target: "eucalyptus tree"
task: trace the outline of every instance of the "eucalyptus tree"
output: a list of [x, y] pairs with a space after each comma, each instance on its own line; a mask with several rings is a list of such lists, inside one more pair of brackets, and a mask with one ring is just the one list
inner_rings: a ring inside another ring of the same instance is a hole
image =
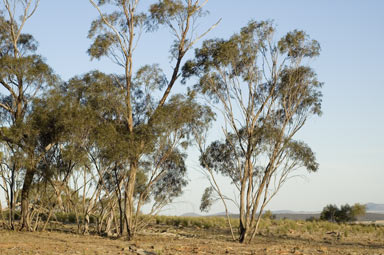
[[[211, 182], [212, 186], [204, 195], [202, 210], [214, 202], [209, 195], [216, 194], [226, 204], [228, 200], [232, 200], [238, 206], [240, 215], [239, 236], [240, 242], [249, 242], [256, 235], [260, 218], [265, 207], [296, 169], [303, 167], [312, 172], [319, 168], [311, 148], [302, 141], [293, 140], [294, 135], [303, 127], [309, 116], [321, 114], [321, 83], [317, 80], [316, 73], [309, 66], [307, 61], [319, 55], [320, 47], [317, 41], [311, 39], [304, 32], [296, 30], [288, 33], [276, 42], [274, 38], [275, 28], [270, 22], [258, 22], [252, 21], [229, 39], [215, 39], [205, 41], [200, 49], [195, 51], [195, 59], [187, 62], [183, 68], [184, 80], [195, 75], [200, 79], [193, 89], [205, 97], [207, 101], [221, 112], [224, 120], [223, 129], [224, 140], [214, 141], [207, 147], [202, 136], [196, 132], [201, 153], [200, 162]], [[215, 178], [218, 173], [228, 178], [238, 192], [238, 196], [234, 198], [227, 197]]]
[[[88, 52], [92, 58], [108, 57], [115, 63], [122, 68], [123, 75], [115, 75], [114, 79], [123, 96], [122, 102], [123, 106], [119, 111], [117, 120], [119, 123], [117, 137], [113, 142], [121, 146], [115, 146], [114, 156], [126, 160], [117, 166], [120, 168], [121, 192], [124, 202], [121, 212], [124, 214], [125, 227], [129, 238], [133, 237], [136, 231], [138, 215], [143, 202], [147, 200], [154, 191], [160, 194], [153, 197], [160, 206], [172, 197], [160, 195], [164, 188], [164, 184], [174, 180], [174, 191], [170, 185], [170, 194], [179, 194], [186, 182], [174, 177], [176, 172], [180, 173], [180, 178], [185, 174], [184, 156], [177, 147], [183, 145], [188, 146], [189, 132], [188, 126], [195, 125], [205, 125], [209, 118], [207, 109], [201, 107], [191, 98], [187, 96], [170, 96], [172, 89], [180, 75], [180, 68], [184, 57], [197, 41], [212, 29], [216, 24], [196, 35], [196, 23], [199, 17], [204, 16], [203, 7], [207, 1], [201, 2], [197, 0], [163, 0], [157, 1], [149, 6], [149, 11], [145, 13], [138, 12], [140, 0], [125, 0], [95, 1], [89, 0], [100, 14], [100, 18], [94, 21], [89, 32], [89, 38], [94, 40]], [[135, 61], [133, 54], [139, 43], [140, 35], [144, 32], [155, 29], [163, 25], [169, 28], [174, 39], [171, 49], [171, 56], [175, 64], [168, 79], [158, 65], [147, 65], [138, 69], [135, 76], [134, 67]], [[140, 171], [144, 172], [147, 177], [147, 182], [138, 198], [135, 195], [137, 176]], [[104, 13], [101, 9], [107, 6], [111, 13]], [[191, 115], [181, 114], [185, 111]]]
[[[46, 64], [41, 56], [35, 53], [37, 48], [37, 44], [32, 35], [22, 33], [22, 29], [35, 12], [40, 0], [3, 0], [1, 4], [0, 17], [0, 83], [3, 89], [0, 103], [2, 128], [0, 133], [2, 141], [11, 152], [12, 156], [10, 189], [11, 203], [11, 215], [14, 208], [13, 198], [16, 172], [21, 169], [25, 171], [21, 196], [22, 228], [28, 228], [27, 224], [28, 208], [28, 195], [36, 170], [32, 165], [31, 154], [28, 162], [23, 158], [28, 152], [24, 150], [26, 147], [25, 121], [31, 106], [32, 99], [37, 96], [46, 84], [54, 82], [55, 78], [50, 67]], [[52, 146], [48, 144], [44, 151], [48, 151]], [[11, 227], [14, 228], [13, 223], [11, 217]]]
[[[87, 199], [87, 205], [83, 204], [84, 219], [84, 233], [88, 232], [89, 215], [96, 209], [96, 201], [111, 201], [109, 210], [114, 210], [116, 202], [122, 208], [122, 202], [119, 191], [121, 186], [121, 181], [114, 180], [121, 180], [119, 171], [121, 163], [127, 158], [117, 151], [122, 150], [128, 145], [120, 138], [119, 140], [121, 120], [120, 112], [123, 107], [123, 103], [124, 96], [118, 88], [118, 84], [112, 76], [95, 71], [81, 76], [74, 77], [68, 82], [60, 88], [59, 92], [67, 103], [72, 107], [74, 112], [78, 112], [77, 118], [72, 118], [73, 125], [76, 125], [76, 137], [68, 142], [81, 149], [86, 159], [80, 167], [83, 171], [83, 200]], [[94, 185], [91, 196], [87, 198], [87, 186]], [[120, 214], [122, 220], [124, 214]], [[118, 195], [113, 196], [114, 192]]]
[[[44, 186], [44, 187], [51, 186], [53, 191], [55, 192], [53, 208], [48, 208], [51, 214], [56, 204], [62, 207], [62, 194], [58, 188], [62, 183], [66, 183], [77, 165], [82, 163], [83, 154], [80, 146], [81, 142], [77, 138], [80, 131], [79, 122], [73, 122], [73, 120], [80, 119], [80, 112], [74, 111], [73, 107], [60, 96], [54, 93], [52, 89], [41, 94], [41, 97], [34, 98], [24, 122], [22, 131], [23, 135], [22, 146], [23, 156], [22, 154], [21, 161], [26, 170], [31, 169], [33, 175], [28, 187], [30, 192], [33, 186], [37, 187]], [[32, 204], [32, 209], [36, 209], [39, 205], [35, 203], [47, 199], [43, 193], [37, 192], [34, 200], [28, 199]], [[23, 223], [25, 228], [29, 230], [36, 230], [36, 227], [31, 228], [32, 218], [29, 216], [31, 211], [27, 209], [27, 213]], [[35, 226], [39, 220], [38, 216], [35, 220]], [[26, 181], [24, 179], [24, 189]]]
[[[87, 111], [78, 107], [74, 102], [75, 100], [69, 97], [63, 92], [65, 84], [54, 86], [49, 90], [39, 99], [34, 100], [34, 104], [30, 115], [31, 123], [41, 123], [36, 128], [36, 134], [32, 135], [36, 142], [52, 145], [50, 150], [42, 154], [39, 159], [36, 166], [37, 170], [37, 177], [54, 191], [56, 200], [49, 212], [52, 213], [56, 206], [60, 209], [64, 209], [64, 204], [69, 202], [71, 206], [76, 213], [78, 221], [80, 202], [78, 205], [79, 190], [73, 190], [70, 183], [75, 177], [77, 172], [81, 171], [87, 172], [89, 161], [84, 147], [88, 142], [90, 133], [94, 124], [92, 121], [93, 116]], [[33, 148], [39, 148], [35, 144], [31, 143]], [[83, 187], [87, 184], [85, 181]]]

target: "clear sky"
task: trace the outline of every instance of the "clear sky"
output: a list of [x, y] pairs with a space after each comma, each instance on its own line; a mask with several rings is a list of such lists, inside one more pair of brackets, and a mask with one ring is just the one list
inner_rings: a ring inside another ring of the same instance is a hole
[[[291, 180], [280, 192], [268, 207], [273, 210], [289, 209], [294, 210], [319, 211], [328, 203], [339, 204], [360, 202], [365, 203], [369, 202], [384, 203], [384, 102], [383, 98], [384, 92], [384, 46], [384, 0], [324, 0], [320, 1], [298, 0], [210, 0], [206, 7], [210, 13], [201, 23], [200, 27], [207, 27], [222, 18], [221, 24], [205, 38], [221, 37], [227, 38], [252, 19], [259, 20], [269, 19], [274, 20], [280, 34], [296, 29], [304, 30], [313, 38], [320, 42], [322, 49], [321, 55], [313, 64], [320, 80], [324, 82], [323, 117], [309, 120], [298, 137], [310, 145], [315, 152], [320, 165], [319, 172], [300, 178]], [[86, 52], [91, 42], [86, 37], [92, 20], [97, 17], [97, 12], [87, 0], [41, 0], [39, 9], [26, 26], [24, 31], [33, 34], [40, 44], [39, 51], [63, 80], [96, 69], [106, 72], [120, 72], [120, 68], [108, 61], [91, 61]], [[168, 52], [170, 39], [166, 29], [156, 33], [144, 35], [136, 55], [136, 68], [144, 64], [159, 63], [167, 71], [170, 67]], [[207, 184], [199, 172], [191, 167], [189, 174], [190, 184], [182, 197], [171, 208], [167, 213], [180, 214], [187, 212], [198, 212], [201, 195]], [[197, 166], [195, 157], [188, 160], [190, 166]], [[223, 211], [222, 207], [216, 205], [211, 212]]]

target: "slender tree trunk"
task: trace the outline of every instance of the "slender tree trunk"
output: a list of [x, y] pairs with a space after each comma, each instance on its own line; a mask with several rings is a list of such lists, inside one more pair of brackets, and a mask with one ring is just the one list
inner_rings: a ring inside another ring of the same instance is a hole
[[[123, 201], [121, 187], [122, 183], [123, 182], [119, 181], [116, 192], [117, 197], [117, 201], [119, 209], [119, 224], [120, 225], [116, 226], [117, 233], [121, 236], [123, 235], [125, 231], [124, 232], [125, 227], [124, 220], [125, 219], [124, 214]], [[115, 221], [117, 220], [116, 218]]]
[[83, 220], [83, 226], [84, 224], [83, 234], [89, 233], [88, 232], [88, 228], [89, 216], [87, 219], [86, 210], [86, 192], [87, 174], [86, 169], [84, 166], [83, 177], [83, 183], [84, 181], [83, 190], [82, 206]]
[[239, 241], [240, 243], [244, 243], [248, 236], [249, 229], [248, 228], [247, 224], [244, 222], [240, 221], [239, 236]]
[[14, 224], [14, 199], [15, 201], [14, 194], [15, 178], [15, 174], [16, 168], [14, 163], [11, 170], [11, 176], [10, 193], [10, 201], [9, 206], [10, 204], [9, 219], [9, 224], [11, 229], [13, 230], [15, 229]]
[[111, 232], [112, 225], [114, 218], [114, 214], [115, 213], [111, 212], [107, 219], [105, 232], [108, 237], [112, 236], [112, 230]]
[[33, 228], [34, 233], [36, 231], [37, 231], [40, 219], [40, 212], [37, 212], [36, 215], [35, 224]]
[[119, 212], [119, 224], [117, 230], [118, 228], [118, 232], [121, 237], [124, 233], [125, 224], [124, 223], [124, 218], [125, 220], [123, 206], [122, 204], [123, 202], [121, 197], [118, 198]]
[[247, 236], [248, 232], [248, 222], [246, 210], [247, 207], [245, 203], [245, 194], [247, 179], [247, 172], [245, 169], [244, 172], [243, 177], [241, 182], [240, 199], [240, 213], [239, 232], [239, 242], [242, 243], [243, 243]]
[[[242, 201], [240, 205], [240, 213], [239, 230], [239, 242], [242, 244], [247, 237], [248, 231], [248, 224], [247, 222], [245, 209], [244, 202], [244, 198], [242, 198]], [[244, 192], [242, 189], [241, 194], [242, 197], [244, 196]]]
[[113, 221], [115, 225], [116, 233], [117, 234], [121, 233], [120, 232], [119, 225], [117, 220], [118, 220], [114, 212], [115, 211], [112, 211], [113, 217]]
[[256, 220], [256, 222], [252, 229], [252, 235], [250, 237], [248, 242], [250, 243], [255, 237], [257, 233], [259, 226], [262, 216], [264, 209], [266, 205], [265, 203], [264, 203], [261, 208], [259, 212], [259, 214]]
[[103, 223], [107, 215], [106, 214], [106, 210], [107, 209], [103, 208], [102, 207], [101, 212], [98, 216], [96, 220], [96, 230], [99, 235], [101, 235], [102, 231]]
[[21, 198], [21, 225], [20, 230], [25, 230], [30, 231], [29, 216], [29, 193], [32, 185], [34, 174], [35, 176], [35, 171], [34, 169], [28, 168], [26, 172], [22, 189]]
[[84, 226], [83, 233], [85, 235], [89, 234], [89, 228], [90, 218], [88, 214], [86, 214], [84, 218], [84, 224], [83, 222]]
[[[8, 221], [7, 228], [11, 229], [10, 222], [11, 222], [10, 217], [10, 197], [6, 179], [5, 178], [3, 174], [2, 177], [1, 175], [2, 179], [5, 189], [4, 191], [5, 195], [6, 203], [6, 208], [8, 208], [8, 217], [7, 217], [3, 215]], [[5, 224], [5, 219], [4, 222]]]
[[52, 216], [55, 206], [56, 205], [54, 205], [50, 208], [49, 213], [45, 222], [42, 228], [42, 232], [44, 232], [50, 220], [50, 219]]
[[132, 239], [134, 237], [135, 233], [135, 227], [133, 223], [134, 207], [134, 190], [136, 179], [138, 160], [135, 160], [131, 162], [130, 166], [129, 179], [126, 185], [124, 194], [125, 196], [125, 218], [126, 226], [128, 234], [128, 239]]
[[117, 165], [115, 165], [114, 173], [115, 181], [115, 182], [117, 186], [115, 190], [116, 196], [119, 212], [118, 218], [116, 216], [115, 219], [115, 223], [118, 219], [119, 220], [118, 225], [116, 225], [116, 230], [118, 235], [123, 236], [123, 235], [125, 232], [125, 226], [124, 221], [125, 217], [124, 216], [123, 199], [122, 190], [122, 186], [124, 183], [124, 178], [120, 178], [117, 172]]
[[98, 217], [96, 220], [96, 230], [99, 236], [100, 234], [101, 236], [102, 230], [101, 232], [102, 228], [104, 219], [103, 217]]
[[6, 222], [5, 224], [5, 218], [3, 213], [2, 204], [0, 200], [0, 213], [2, 222], [5, 227]]
[[241, 206], [243, 206], [242, 210], [243, 212], [243, 217], [241, 218], [240, 225], [240, 235], [239, 242], [242, 243], [246, 242], [250, 229], [251, 225], [251, 219], [250, 215], [251, 209], [251, 199], [252, 191], [253, 173], [252, 168], [250, 147], [247, 148], [248, 153], [245, 166], [244, 173], [244, 178], [241, 189], [241, 193], [243, 201], [242, 202]]

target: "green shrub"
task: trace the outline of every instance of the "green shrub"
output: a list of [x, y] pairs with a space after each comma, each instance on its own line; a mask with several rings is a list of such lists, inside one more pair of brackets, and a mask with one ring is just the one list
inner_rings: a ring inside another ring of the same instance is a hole
[[305, 220], [308, 222], [314, 222], [320, 220], [314, 216], [312, 216], [308, 218]]
[[63, 223], [67, 223], [68, 222], [68, 218], [66, 213], [59, 212], [55, 214], [56, 218], [56, 220]]
[[68, 217], [67, 220], [68, 218], [68, 223], [72, 223], [72, 224], [76, 223], [76, 214], [74, 213], [68, 213]]
[[[20, 220], [21, 218], [21, 212], [17, 210], [15, 211], [14, 212], [14, 219], [16, 220]], [[9, 217], [10, 211], [8, 210], [3, 210], [3, 212], [2, 212], [4, 216], [5, 219], [8, 219]]]
[[91, 224], [95, 224], [97, 220], [97, 217], [94, 215], [90, 215], [90, 222]]
[[262, 216], [263, 219], [268, 219], [272, 220], [276, 219], [276, 215], [273, 215], [271, 211], [269, 210], [268, 210], [264, 212]]
[[365, 205], [359, 204], [357, 203], [352, 206], [348, 205], [349, 204], [343, 205], [339, 208], [335, 205], [328, 205], [324, 207], [321, 213], [320, 218], [321, 220], [325, 220], [333, 222], [349, 222], [354, 221], [358, 218], [357, 217], [365, 215], [366, 211], [366, 209]]

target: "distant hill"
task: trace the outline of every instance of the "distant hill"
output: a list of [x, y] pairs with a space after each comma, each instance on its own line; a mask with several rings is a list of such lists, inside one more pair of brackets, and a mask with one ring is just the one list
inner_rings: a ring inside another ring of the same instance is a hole
[[366, 206], [367, 212], [384, 213], [384, 204], [367, 203]]
[[[276, 217], [276, 219], [282, 219], [287, 218], [285, 219], [300, 220], [305, 220], [313, 217], [314, 218], [319, 218], [320, 216], [320, 214], [319, 213], [315, 214], [294, 214], [290, 213], [288, 214], [274, 214]], [[358, 220], [361, 221], [383, 221], [384, 219], [384, 213], [375, 213], [367, 212], [364, 216], [358, 217]]]
[[[321, 212], [309, 212], [301, 211], [281, 210], [273, 211], [272, 210], [272, 214], [276, 216], [277, 219], [283, 219], [285, 218], [295, 220], [305, 220], [312, 217], [319, 218]], [[359, 217], [359, 220], [364, 221], [379, 221], [384, 220], [384, 204], [368, 203], [366, 205], [367, 212], [365, 216]], [[189, 217], [202, 217], [202, 215], [195, 213], [186, 213], [180, 216]], [[208, 216], [226, 216], [225, 212], [221, 212]], [[240, 216], [235, 213], [230, 213], [230, 217], [237, 218]]]
[[318, 213], [296, 213], [292, 212], [288, 213], [276, 213], [272, 212], [272, 213], [276, 218], [277, 219], [283, 219], [300, 220], [305, 220], [311, 218], [319, 218], [320, 216], [320, 214]]
[[179, 216], [186, 217], [201, 217], [202, 215], [196, 213], [190, 212], [189, 213], [185, 213]]
[[[367, 212], [364, 216], [358, 217], [359, 222], [360, 221], [380, 221], [384, 220], [384, 204], [367, 203], [366, 206]], [[299, 212], [293, 211], [284, 210], [280, 211], [272, 211], [272, 212], [276, 217], [278, 219], [282, 219], [284, 218], [296, 220], [305, 220], [312, 217], [317, 218], [321, 217], [320, 216], [320, 212]]]
[[321, 212], [319, 211], [300, 211], [284, 210], [275, 210], [277, 211], [272, 211], [273, 214], [318, 214]]
[[[226, 213], [225, 212], [222, 212], [218, 213], [210, 215], [208, 216], [213, 216], [213, 217], [217, 216], [221, 217], [219, 216], [226, 216]], [[238, 214], [234, 213], [229, 212], [231, 213], [228, 214], [232, 217], [238, 217]]]
[[358, 217], [358, 220], [361, 221], [383, 221], [384, 219], [384, 213], [377, 213], [367, 212], [364, 216]]

